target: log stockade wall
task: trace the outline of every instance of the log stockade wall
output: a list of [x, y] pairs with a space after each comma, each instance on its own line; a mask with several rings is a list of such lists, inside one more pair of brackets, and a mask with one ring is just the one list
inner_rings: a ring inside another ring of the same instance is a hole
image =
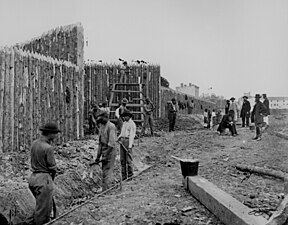
[[61, 61], [67, 61], [77, 65], [79, 68], [84, 67], [84, 35], [83, 28], [81, 24], [82, 23], [72, 24], [73, 25], [62, 26], [55, 29], [49, 31], [45, 33], [39, 37], [35, 38], [28, 42], [17, 44], [17, 46], [25, 50], [32, 52], [38, 53], [42, 55], [51, 57], [57, 59]]
[[[172, 100], [170, 99], [175, 98], [178, 104], [178, 106], [181, 104], [187, 105], [187, 101], [184, 96], [187, 96], [189, 101], [193, 100], [194, 104], [194, 108], [191, 113], [203, 114], [203, 113], [206, 108], [211, 110], [212, 112], [212, 109], [216, 109], [216, 104], [212, 102], [207, 101], [188, 95], [178, 92], [170, 88], [165, 87], [161, 87], [161, 107], [160, 105], [161, 111], [161, 118], [168, 118], [167, 102]], [[187, 112], [187, 108], [180, 110], [180, 113], [186, 114]]]
[[[112, 85], [116, 83], [139, 83], [143, 84], [142, 87], [143, 97], [149, 97], [153, 102], [156, 108], [159, 109], [160, 103], [160, 98], [159, 94], [160, 90], [160, 65], [129, 65], [129, 73], [125, 75], [126, 68], [119, 64], [86, 64], [85, 67], [84, 85], [85, 87], [84, 93], [85, 99], [85, 118], [88, 118], [88, 113], [89, 107], [92, 101], [98, 104], [105, 101], [109, 101], [111, 95]], [[159, 116], [159, 110], [154, 110], [154, 116], [157, 117]], [[127, 97], [129, 101], [129, 97], [124, 94], [123, 97]]]
[[78, 66], [66, 61], [59, 61], [55, 59], [38, 54], [31, 53], [14, 47], [15, 48], [6, 48], [0, 49], [0, 152], [17, 151], [27, 149], [31, 144], [33, 140], [39, 136], [39, 127], [49, 121], [55, 121], [63, 132], [57, 141], [58, 142], [66, 141], [82, 137], [83, 133], [83, 123], [82, 112], [83, 98], [82, 73]]

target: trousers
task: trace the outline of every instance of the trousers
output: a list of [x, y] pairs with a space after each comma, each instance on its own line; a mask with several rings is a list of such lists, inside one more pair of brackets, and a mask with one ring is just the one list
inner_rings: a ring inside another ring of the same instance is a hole
[[[114, 148], [102, 161], [102, 191], [109, 189], [112, 185], [114, 180], [113, 172], [116, 156], [116, 151]], [[107, 150], [112, 147], [107, 146], [104, 146], [103, 148], [102, 146], [102, 152], [109, 151]]]
[[152, 136], [154, 131], [153, 129], [154, 125], [154, 121], [152, 115], [145, 115], [144, 120], [144, 121], [141, 133], [144, 134], [147, 126], [149, 125]]
[[122, 180], [124, 180], [132, 176], [133, 176], [133, 170], [132, 159], [133, 161], [132, 154], [132, 150], [129, 150], [129, 140], [127, 139], [122, 138], [121, 142], [123, 143], [121, 144], [120, 145], [120, 156], [121, 168]]
[[32, 173], [32, 174], [29, 180], [29, 188], [36, 200], [36, 206], [33, 215], [27, 219], [26, 223], [30, 225], [41, 225], [46, 223], [49, 222], [52, 209], [53, 199], [53, 195], [54, 187], [52, 178], [50, 174], [46, 173]]

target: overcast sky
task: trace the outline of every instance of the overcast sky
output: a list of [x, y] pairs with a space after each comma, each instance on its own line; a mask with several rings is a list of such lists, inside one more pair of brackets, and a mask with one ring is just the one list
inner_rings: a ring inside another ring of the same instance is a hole
[[[200, 86], [200, 93], [214, 93], [228, 98], [232, 96], [241, 97], [245, 92], [258, 93], [265, 93], [269, 96], [288, 96], [288, 0], [141, 0], [90, 0], [17, 0], [0, 0], [0, 46], [9, 45], [29, 40], [40, 35], [44, 32], [59, 26], [81, 22], [84, 28], [85, 38], [88, 42], [88, 46], [85, 46], [85, 59], [102, 60], [106, 62], [118, 62], [119, 57], [131, 62], [138, 59], [161, 65], [161, 75], [169, 81], [173, 89], [181, 83], [192, 83]], [[208, 91], [209, 87], [213, 89]]]

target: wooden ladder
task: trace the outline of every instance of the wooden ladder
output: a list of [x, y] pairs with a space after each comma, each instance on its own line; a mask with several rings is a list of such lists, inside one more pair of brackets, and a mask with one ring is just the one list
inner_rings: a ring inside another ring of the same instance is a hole
[[124, 97], [128, 100], [128, 104], [126, 106], [129, 111], [133, 114], [133, 120], [137, 125], [141, 125], [144, 120], [143, 109], [143, 100], [142, 84], [136, 83], [114, 83], [112, 87], [110, 99], [109, 103], [110, 111], [110, 120], [114, 122], [117, 120], [115, 116], [115, 112]]

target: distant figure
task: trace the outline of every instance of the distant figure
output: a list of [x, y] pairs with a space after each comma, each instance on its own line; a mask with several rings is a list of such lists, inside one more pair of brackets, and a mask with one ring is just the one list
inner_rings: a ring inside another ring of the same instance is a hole
[[204, 128], [209, 128], [210, 126], [209, 121], [210, 123], [209, 118], [208, 110], [207, 107], [204, 111]]
[[155, 107], [154, 106], [151, 100], [147, 97], [145, 100], [144, 109], [144, 120], [142, 129], [141, 134], [144, 135], [145, 133], [146, 128], [149, 124], [151, 134], [153, 137], [154, 127], [153, 114], [152, 114]]
[[233, 97], [230, 98], [231, 102], [231, 103], [229, 107], [229, 111], [232, 110], [233, 110], [234, 114], [233, 123], [234, 121], [235, 125], [238, 119], [238, 111], [239, 113], [238, 107], [235, 101], [235, 98]]
[[249, 122], [250, 116], [251, 106], [249, 101], [247, 100], [248, 98], [247, 96], [243, 96], [243, 102], [240, 114], [240, 116], [242, 119], [242, 127], [245, 127], [245, 123], [248, 128], [249, 126]]
[[230, 105], [230, 100], [226, 100], [225, 109], [225, 114], [228, 114]]
[[109, 109], [108, 104], [106, 101], [102, 103], [102, 108], [101, 106], [100, 110], [107, 112], [108, 116], [110, 115], [110, 107]]
[[98, 128], [97, 128], [95, 116], [98, 110], [99, 110], [99, 106], [93, 102], [92, 101], [88, 112], [88, 117], [89, 129], [89, 133], [92, 134], [98, 133]]
[[119, 130], [120, 133], [123, 124], [123, 120], [121, 116], [121, 114], [125, 113], [123, 112], [127, 110], [126, 106], [128, 102], [129, 101], [125, 98], [123, 98], [121, 102], [121, 104], [118, 111], [120, 116], [119, 117], [117, 121], [117, 126]]
[[255, 123], [256, 131], [256, 137], [252, 139], [260, 142], [261, 138], [262, 134], [261, 135], [261, 130], [264, 125], [264, 122], [263, 117], [267, 115], [267, 110], [265, 106], [260, 100], [261, 97], [260, 94], [256, 94], [255, 97], [255, 104], [252, 113], [251, 118], [251, 122], [253, 122]]
[[117, 141], [116, 129], [115, 125], [109, 121], [109, 116], [107, 112], [105, 111], [99, 111], [96, 115], [96, 121], [101, 124], [99, 132], [99, 145], [97, 153], [96, 162], [96, 163], [100, 162], [100, 158], [101, 158], [102, 166], [102, 191], [104, 191], [108, 189], [112, 186], [113, 182], [113, 170], [117, 152], [116, 147], [116, 139]]
[[174, 99], [173, 97], [171, 102], [168, 102], [168, 112], [169, 128], [169, 132], [174, 131], [175, 131], [175, 127], [176, 117], [178, 111], [176, 101], [175, 97]]
[[226, 114], [223, 116], [221, 121], [219, 125], [217, 131], [221, 134], [219, 135], [224, 135], [225, 133], [226, 128], [228, 128], [232, 136], [236, 136], [237, 135], [236, 128], [236, 127], [233, 121], [234, 114], [233, 110], [229, 110], [228, 114]]
[[121, 103], [119, 103], [117, 109], [115, 111], [115, 116], [117, 120], [116, 124], [117, 130], [119, 130], [120, 132], [121, 128], [121, 122], [123, 121], [119, 122], [121, 120], [120, 116], [120, 112], [118, 111], [120, 111]]
[[266, 116], [265, 115], [263, 119], [266, 125], [265, 124], [265, 128], [266, 130], [269, 126], [269, 118], [268, 118], [270, 114], [270, 112], [269, 99], [268, 99], [266, 94], [263, 94], [263, 98], [264, 98], [263, 104], [265, 105], [267, 111], [267, 115]]
[[211, 128], [213, 128], [216, 124], [216, 114], [215, 109], [212, 110], [211, 119]]
[[192, 114], [194, 107], [194, 101], [192, 100], [188, 100], [187, 105], [188, 110], [188, 114]]

